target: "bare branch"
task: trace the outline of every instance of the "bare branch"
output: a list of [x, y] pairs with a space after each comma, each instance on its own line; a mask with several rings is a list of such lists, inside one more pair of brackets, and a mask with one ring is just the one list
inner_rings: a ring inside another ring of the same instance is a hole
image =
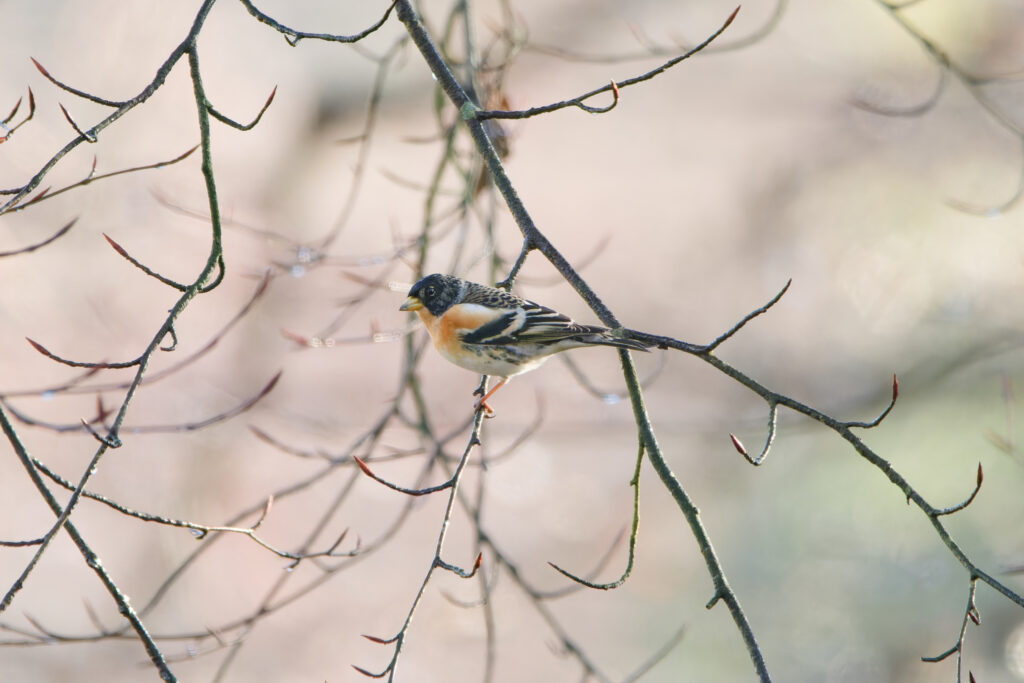
[[438, 485], [434, 486], [416, 489], [402, 487], [380, 477], [374, 473], [367, 463], [360, 458], [353, 456], [353, 459], [365, 475], [391, 489], [404, 494], [417, 497], [430, 494], [452, 488], [454, 484], [454, 480], [450, 479]]
[[117, 253], [146, 274], [162, 283], [180, 291], [188, 291], [189, 286], [175, 282], [155, 272], [134, 258], [119, 244], [108, 235], [103, 233], [104, 237], [110, 245]]
[[843, 423], [848, 427], [853, 427], [869, 429], [877, 426], [889, 415], [896, 403], [899, 393], [899, 383], [896, 375], [894, 373], [892, 384], [892, 392], [891, 399], [889, 403], [882, 413], [877, 416], [874, 420], [867, 422], [854, 422], [854, 421]]
[[277, 86], [275, 86], [263, 106], [253, 120], [247, 124], [241, 124], [224, 115], [214, 108], [211, 104], [207, 103], [207, 108], [210, 114], [219, 121], [236, 129], [242, 131], [246, 131], [250, 130], [256, 126], [273, 101], [277, 91]]
[[[42, 75], [59, 88], [65, 91], [92, 102], [105, 106], [113, 108], [119, 108], [126, 105], [129, 101], [118, 101], [108, 100], [75, 88], [64, 83], [55, 78], [34, 58], [30, 57], [30, 59]], [[66, 110], [64, 115], [67, 116]]]
[[769, 453], [776, 434], [778, 414], [778, 402], [773, 400], [767, 400], [769, 411], [767, 426], [767, 435], [763, 446], [759, 454], [755, 457], [750, 456], [740, 440], [735, 435], [730, 434], [733, 445], [740, 454], [751, 464], [755, 466], [760, 466]]
[[19, 205], [21, 209], [47, 201], [66, 192], [88, 185], [94, 182], [141, 171], [161, 168], [175, 164], [187, 158], [198, 149], [198, 144], [180, 155], [169, 160], [133, 167], [96, 175], [95, 173], [97, 160], [94, 158], [91, 171], [84, 179], [54, 191], [47, 190], [33, 198]]
[[154, 425], [135, 425], [125, 428], [135, 434], [149, 433], [186, 432], [200, 430], [218, 423], [226, 421], [248, 411], [272, 391], [282, 376], [283, 371], [278, 371], [257, 393], [232, 408], [205, 419], [193, 422], [178, 424]]
[[[977, 577], [971, 577], [969, 584], [969, 595], [958, 638], [955, 644], [948, 650], [936, 656], [926, 656], [921, 658], [923, 662], [936, 663], [944, 660], [953, 654], [957, 654], [957, 681], [961, 681], [963, 658], [967, 632], [968, 622], [980, 624], [980, 617], [975, 602], [977, 583]], [[974, 677], [971, 673], [970, 678], [973, 683]]]
[[381, 18], [374, 24], [360, 32], [352, 35], [329, 34], [325, 33], [312, 33], [295, 30], [280, 23], [256, 8], [250, 0], [239, 0], [249, 13], [261, 22], [283, 34], [287, 42], [294, 47], [300, 40], [305, 39], [320, 40], [330, 42], [355, 43], [375, 32], [386, 22], [394, 7], [394, 1], [390, 4]]
[[55, 241], [66, 234], [74, 226], [78, 219], [76, 217], [66, 224], [59, 230], [55, 233], [41, 242], [36, 243], [19, 249], [0, 252], [0, 258], [13, 256], [32, 252], [45, 246]]
[[623, 679], [623, 683], [633, 683], [637, 681], [668, 656], [682, 640], [688, 628], [684, 625], [678, 629], [674, 635], [653, 655], [648, 660], [642, 664], [634, 671]]
[[62, 104], [58, 104], [65, 118], [74, 130], [77, 133], [89, 143], [94, 143], [98, 141], [95, 133], [84, 131], [79, 127], [65, 107]]
[[939, 510], [934, 510], [933, 514], [935, 517], [952, 514], [963, 510], [973, 502], [980, 490], [983, 480], [983, 468], [979, 461], [977, 472], [975, 487], [972, 492], [965, 500], [958, 504], [950, 507]]
[[129, 361], [111, 363], [105, 362], [83, 362], [70, 360], [56, 355], [51, 352], [43, 346], [30, 338], [26, 337], [26, 339], [33, 347], [37, 351], [48, 358], [62, 364], [72, 367], [76, 367], [100, 369], [121, 369], [139, 366], [141, 361], [140, 357]]
[[704, 351], [711, 352], [738, 332], [749, 322], [755, 318], [763, 314], [773, 307], [785, 295], [792, 283], [791, 278], [778, 293], [765, 304], [749, 313], [745, 316], [730, 329], [708, 344], [704, 347]]
[[[20, 97], [16, 104], [8, 116], [0, 122], [0, 128], [4, 132], [0, 137], [0, 143], [6, 142], [20, 127], [33, 119], [36, 107], [35, 99], [32, 89], [28, 87], [29, 109], [25, 118], [17, 124], [8, 127], [8, 125], [20, 108], [22, 101]], [[4, 190], [0, 190], [0, 195], [5, 194]]]
[[935, 86], [927, 98], [918, 103], [905, 106], [897, 106], [885, 105], [869, 102], [865, 98], [857, 97], [851, 100], [851, 105], [867, 112], [883, 116], [908, 118], [919, 117], [934, 109], [945, 90], [948, 82], [948, 70], [940, 69], [938, 78]]
[[[613, 80], [609, 84], [570, 99], [551, 104], [519, 111], [481, 110], [464, 108], [460, 110], [464, 118], [481, 120], [490, 119], [522, 119], [574, 106], [590, 113], [604, 113], [614, 108], [619, 99], [619, 91], [623, 88], [650, 80], [699, 52], [709, 45], [730, 26], [741, 8], [737, 7], [720, 27], [700, 44], [683, 54], [673, 58], [656, 68], [637, 76], [617, 81]], [[585, 101], [597, 95], [611, 91], [614, 97], [613, 102], [608, 106], [601, 108], [586, 106]]]
[[[526, 42], [523, 46], [524, 50], [550, 55], [566, 61], [600, 64], [611, 64], [645, 60], [673, 55], [692, 49], [693, 43], [677, 40], [669, 45], [659, 45], [650, 40], [637, 26], [631, 24], [630, 28], [642, 49], [635, 52], [588, 54], [567, 49], [560, 45], [552, 45], [533, 42]], [[730, 41], [720, 40], [704, 51], [708, 53], [721, 53], [745, 48], [757, 43], [773, 32], [781, 20], [788, 6], [788, 0], [776, 0], [775, 6], [768, 18], [759, 28], [749, 34]]]

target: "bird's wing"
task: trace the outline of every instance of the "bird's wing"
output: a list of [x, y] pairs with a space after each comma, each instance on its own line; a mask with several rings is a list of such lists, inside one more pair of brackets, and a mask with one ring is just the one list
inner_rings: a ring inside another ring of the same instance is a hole
[[482, 324], [466, 327], [467, 331], [461, 333], [464, 343], [493, 345], [522, 343], [551, 344], [571, 340], [583, 344], [599, 344], [644, 350], [646, 345], [630, 340], [624, 341], [609, 334], [609, 330], [604, 327], [579, 324], [558, 312], [500, 289], [469, 283], [461, 304], [486, 319]]
[[517, 298], [517, 306], [513, 307], [495, 309], [496, 314], [493, 319], [470, 332], [465, 333], [462, 338], [465, 343], [492, 345], [520, 343], [552, 343], [584, 335], [599, 333], [604, 329], [579, 325], [567, 317], [553, 310], [535, 303]]

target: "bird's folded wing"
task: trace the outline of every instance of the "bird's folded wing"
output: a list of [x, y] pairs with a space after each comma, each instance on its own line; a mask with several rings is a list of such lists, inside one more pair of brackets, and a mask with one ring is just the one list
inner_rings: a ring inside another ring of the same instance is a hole
[[567, 317], [550, 309], [531, 302], [525, 302], [522, 306], [512, 309], [504, 309], [499, 316], [463, 336], [463, 342], [476, 344], [551, 343], [597, 332], [603, 328], [592, 328], [577, 324]]

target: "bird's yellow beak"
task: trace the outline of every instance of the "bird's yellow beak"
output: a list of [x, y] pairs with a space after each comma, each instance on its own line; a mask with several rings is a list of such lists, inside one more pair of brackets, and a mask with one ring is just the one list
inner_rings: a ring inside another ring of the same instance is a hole
[[424, 307], [424, 306], [420, 299], [414, 296], [409, 296], [398, 309], [401, 311], [415, 311]]

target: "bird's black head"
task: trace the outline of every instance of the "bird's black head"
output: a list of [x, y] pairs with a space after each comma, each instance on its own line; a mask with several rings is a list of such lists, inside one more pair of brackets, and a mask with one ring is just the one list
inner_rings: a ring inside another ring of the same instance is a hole
[[418, 282], [410, 289], [407, 299], [399, 309], [405, 311], [413, 311], [425, 307], [433, 316], [439, 316], [461, 299], [466, 283], [462, 280], [454, 276], [438, 274], [433, 274], [425, 277]]

